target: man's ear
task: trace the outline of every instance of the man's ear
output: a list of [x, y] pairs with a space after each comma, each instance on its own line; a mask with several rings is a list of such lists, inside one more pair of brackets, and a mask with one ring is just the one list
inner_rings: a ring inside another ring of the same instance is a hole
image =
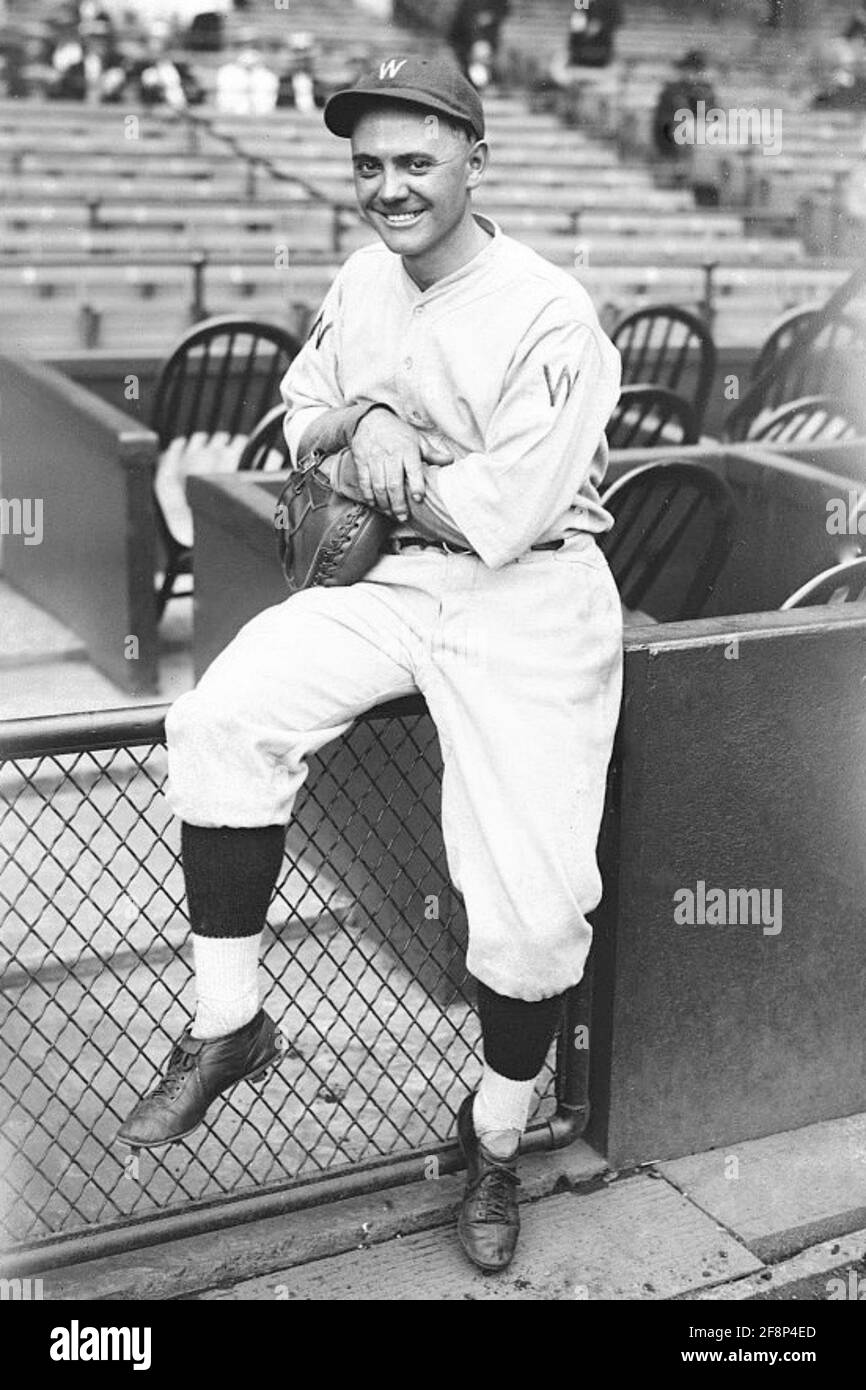
[[489, 157], [489, 148], [486, 140], [478, 140], [472, 146], [467, 156], [467, 189], [471, 190], [478, 186], [487, 168]]

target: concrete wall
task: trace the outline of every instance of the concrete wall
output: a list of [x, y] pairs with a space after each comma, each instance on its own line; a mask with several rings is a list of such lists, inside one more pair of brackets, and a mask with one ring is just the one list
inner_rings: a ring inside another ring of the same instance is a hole
[[85, 642], [91, 660], [122, 688], [134, 693], [157, 690], [156, 616], [154, 599], [155, 539], [152, 487], [157, 448], [156, 437], [150, 431], [58, 373], [31, 360], [0, 357], [0, 490], [4, 499], [32, 499], [42, 504], [43, 536], [40, 544], [28, 543], [26, 535], [6, 535], [3, 544], [3, 577], [71, 628]]
[[[866, 758], [866, 609], [853, 607], [669, 625], [627, 642], [625, 691], [617, 767], [618, 834], [594, 947], [594, 1021], [591, 1036], [591, 1116], [589, 1136], [615, 1167], [707, 1149], [866, 1109]], [[765, 889], [781, 895], [781, 931], [754, 924], [676, 924], [674, 894], [700, 882], [709, 887]]]

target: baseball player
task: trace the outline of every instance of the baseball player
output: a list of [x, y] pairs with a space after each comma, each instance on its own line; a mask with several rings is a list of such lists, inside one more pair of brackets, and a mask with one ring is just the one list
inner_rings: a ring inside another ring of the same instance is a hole
[[581, 978], [592, 935], [585, 916], [601, 898], [596, 847], [621, 690], [621, 610], [616, 586], [595, 538], [612, 524], [597, 491], [607, 463], [604, 428], [620, 391], [619, 359], [581, 286], [471, 209], [488, 161], [481, 99], [450, 60], [396, 57], [330, 99], [324, 117], [331, 132], [350, 141], [358, 203], [381, 240], [354, 253], [339, 271], [304, 347], [283, 379], [288, 441], [295, 464], [316, 452], [328, 460], [336, 490], [388, 513], [396, 522], [385, 552], [362, 581], [344, 588], [307, 588], [250, 621], [168, 714], [169, 796], [179, 818], [198, 994], [195, 1019], [172, 1051], [164, 1076], [123, 1125], [119, 1136], [132, 1145], [154, 1148], [190, 1133], [218, 1094], [276, 1061], [275, 1025], [259, 1004], [257, 969], [261, 931], [282, 860], [286, 827], [311, 754], [344, 733], [361, 711], [421, 690], [438, 729], [443, 759], [442, 818], [450, 875], [466, 900], [469, 968], [475, 978], [484, 1052], [483, 1080], [461, 1106], [456, 1127], [469, 1174], [458, 1230], [467, 1255], [482, 1269], [503, 1269], [513, 1256], [519, 1229], [515, 1159], [542, 1067], [560, 1018], [563, 993]]

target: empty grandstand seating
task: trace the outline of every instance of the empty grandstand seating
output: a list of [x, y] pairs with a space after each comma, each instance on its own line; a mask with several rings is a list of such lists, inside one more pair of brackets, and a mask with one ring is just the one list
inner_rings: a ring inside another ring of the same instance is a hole
[[[264, 117], [225, 117], [205, 104], [186, 119], [152, 109], [11, 100], [0, 102], [0, 340], [8, 347], [60, 352], [80, 347], [122, 348], [130, 341], [160, 349], [204, 313], [252, 312], [278, 318], [296, 331], [322, 296], [342, 258], [373, 235], [356, 214], [346, 150], [326, 132], [319, 115], [285, 109]], [[742, 207], [698, 208], [690, 189], [660, 182], [641, 140], [625, 138], [625, 126], [646, 117], [671, 57], [683, 46], [681, 23], [651, 8], [632, 13], [618, 40], [619, 64], [593, 81], [593, 117], [567, 129], [555, 112], [529, 112], [526, 92], [504, 88], [486, 98], [493, 157], [477, 206], [586, 284], [608, 324], [649, 301], [665, 299], [706, 312], [721, 346], [759, 341], [779, 314], [805, 302], [823, 300], [844, 277], [846, 264], [813, 257], [795, 231], [800, 196], [830, 198], [841, 171], [849, 167], [859, 139], [850, 113], [803, 111], [803, 95], [790, 96], [799, 69], [782, 67], [777, 49], [759, 47], [748, 24], [726, 28], [726, 58], [722, 63], [725, 100], [784, 106], [785, 138], [781, 156], [763, 156]], [[319, 38], [324, 69], [340, 81], [355, 57], [387, 49], [436, 45], [435, 37], [397, 32], [359, 10], [330, 1], [292, 6], [291, 29], [307, 27]], [[514, 4], [504, 35], [511, 73], [543, 67], [564, 43], [568, 6], [551, 0], [536, 5]], [[249, 8], [243, 23], [255, 22], [265, 46], [286, 41], [286, 16], [263, 3]], [[208, 92], [221, 54], [196, 54]], [[720, 31], [709, 17], [688, 38], [708, 46]]]

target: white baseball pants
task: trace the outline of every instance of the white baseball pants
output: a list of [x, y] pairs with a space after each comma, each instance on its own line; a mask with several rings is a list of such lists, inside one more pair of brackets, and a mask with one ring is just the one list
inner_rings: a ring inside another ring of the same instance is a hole
[[364, 581], [347, 588], [313, 588], [291, 597], [253, 618], [211, 665], [197, 686], [178, 700], [168, 715], [169, 801], [176, 816], [199, 826], [255, 827], [288, 822], [311, 754], [347, 731], [358, 714], [384, 701], [421, 690], [438, 730], [443, 758], [442, 820], [449, 872], [465, 901], [469, 931], [467, 969], [496, 993], [531, 1001], [557, 994], [580, 980], [592, 937], [586, 918], [602, 894], [595, 851], [622, 688], [621, 602], [606, 561], [591, 536], [581, 533], [558, 551], [534, 551], [494, 572], [478, 558], [418, 549], [382, 557]]

